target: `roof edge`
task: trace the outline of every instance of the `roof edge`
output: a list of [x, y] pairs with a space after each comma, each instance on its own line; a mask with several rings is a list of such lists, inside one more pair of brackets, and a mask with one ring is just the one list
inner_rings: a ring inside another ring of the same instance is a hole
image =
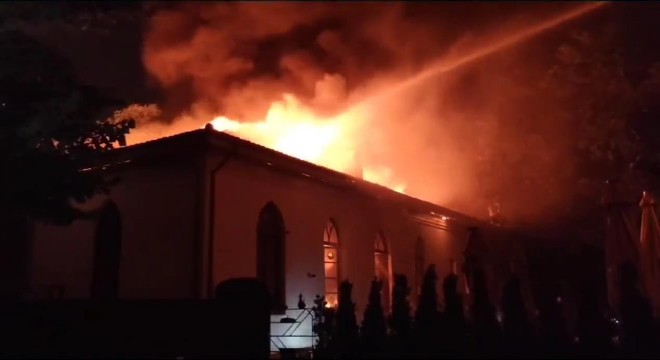
[[[269, 165], [280, 167], [298, 174], [302, 177], [311, 180], [315, 178], [324, 182], [343, 186], [381, 200], [385, 199], [401, 205], [410, 216], [435, 216], [457, 220], [467, 226], [499, 227], [488, 222], [403, 193], [400, 193], [381, 185], [293, 157], [227, 133], [218, 131], [209, 126], [205, 128], [191, 131], [128, 146], [111, 151], [114, 156], [107, 160], [114, 162], [149, 154], [153, 156], [157, 156], [180, 151], [177, 147], [184, 146], [188, 150], [194, 150], [207, 151], [211, 148], [227, 151], [234, 149], [235, 155], [263, 161], [269, 160]], [[201, 152], [193, 151], [195, 156]]]

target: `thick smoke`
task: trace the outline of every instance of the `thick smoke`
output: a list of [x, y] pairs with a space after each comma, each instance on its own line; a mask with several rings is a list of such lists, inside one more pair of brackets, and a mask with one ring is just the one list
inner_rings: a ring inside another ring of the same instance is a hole
[[[218, 3], [189, 2], [174, 5], [160, 11], [152, 18], [145, 35], [143, 61], [149, 73], [168, 95], [164, 116], [176, 120], [142, 124], [134, 139], [146, 139], [198, 128], [217, 115], [248, 122], [262, 120], [272, 102], [281, 100], [284, 93], [293, 94], [323, 117], [339, 114], [364, 99], [414, 74], [439, 57], [460, 55], [538, 20], [539, 16], [526, 16], [504, 24], [500, 21], [496, 27], [483, 27], [465, 37], [422, 11], [415, 14], [403, 3], [301, 3], [291, 2], [257, 3], [244, 2]], [[502, 124], [508, 114], [533, 111], [525, 103], [531, 78], [523, 74], [531, 65], [523, 50], [509, 51], [491, 58], [486, 64], [473, 65], [412, 88], [374, 106], [368, 113], [368, 127], [359, 138], [357, 161], [389, 169], [393, 176], [406, 183], [406, 193], [483, 217], [489, 204], [497, 200], [503, 201], [503, 211], [511, 216], [535, 217], [562, 203], [567, 189], [562, 183], [533, 198], [515, 197], [517, 174], [530, 166], [570, 172], [561, 146], [518, 136], [515, 126]], [[520, 154], [518, 169], [498, 169], [488, 172], [483, 169], [484, 157], [499, 153]], [[546, 129], [561, 133], [562, 126], [550, 120]], [[508, 200], [495, 197], [503, 191], [510, 196]], [[526, 211], [514, 213], [516, 207]]]
[[402, 18], [403, 8], [401, 4], [385, 5], [381, 4], [341, 6], [329, 3], [253, 3], [238, 2], [221, 4], [187, 3], [170, 10], [163, 10], [152, 19], [145, 41], [144, 62], [148, 70], [161, 85], [167, 88], [186, 87], [195, 98], [195, 110], [249, 121], [262, 118], [270, 102], [280, 99], [282, 93], [289, 92], [312, 101], [320, 82], [326, 74], [339, 74], [349, 89], [353, 89], [378, 74], [412, 64], [428, 47], [430, 39], [414, 24]]

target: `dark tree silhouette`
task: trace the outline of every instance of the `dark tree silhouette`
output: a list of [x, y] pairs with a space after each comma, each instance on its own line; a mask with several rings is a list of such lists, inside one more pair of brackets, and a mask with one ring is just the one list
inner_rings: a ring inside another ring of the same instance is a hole
[[439, 332], [440, 314], [438, 306], [438, 297], [436, 284], [437, 282], [437, 275], [435, 265], [432, 264], [428, 266], [424, 276], [419, 302], [416, 310], [415, 317], [416, 346], [418, 351], [425, 355], [429, 355], [437, 349], [436, 343]]
[[336, 316], [336, 325], [334, 335], [331, 339], [333, 343], [332, 347], [338, 356], [343, 357], [355, 357], [359, 343], [359, 331], [355, 311], [355, 305], [352, 300], [352, 291], [353, 285], [348, 281], [342, 281], [339, 288], [339, 298]]
[[[113, 120], [111, 116], [120, 103], [104, 97], [94, 89], [78, 83], [68, 63], [23, 32], [0, 28], [0, 46], [3, 50], [0, 59], [0, 169], [2, 186], [0, 190], [0, 227], [7, 229], [3, 252], [4, 256], [22, 259], [26, 250], [25, 231], [21, 228], [33, 220], [59, 224], [70, 224], [74, 219], [87, 215], [75, 205], [84, 202], [99, 193], [108, 191], [114, 180], [105, 178], [97, 171], [90, 170], [98, 156], [111, 149], [125, 144], [125, 136], [135, 124], [132, 120]], [[19, 278], [24, 271], [24, 262], [8, 263], [3, 261], [1, 272]], [[4, 289], [2, 293], [18, 295], [19, 289]]]
[[[202, 358], [262, 359], [269, 356], [270, 338], [270, 321], [269, 296], [268, 291], [258, 279], [250, 278], [234, 278], [221, 282], [216, 286], [214, 302], [218, 310], [213, 315], [217, 327], [203, 331], [209, 335], [201, 336], [213, 340], [202, 343], [206, 345], [213, 344], [213, 348], [202, 349], [194, 348], [192, 353], [185, 357]], [[197, 340], [189, 341], [184, 342], [187, 346]], [[162, 347], [166, 345], [159, 341], [154, 341]], [[221, 325], [222, 324], [231, 324], [231, 326]], [[244, 346], [236, 346], [240, 343]]]
[[[498, 75], [512, 83], [519, 83], [519, 90], [507, 94], [507, 105], [492, 110], [492, 121], [484, 120], [484, 138], [497, 134], [504, 141], [483, 141], [476, 148], [484, 199], [499, 199], [503, 215], [514, 222], [526, 216], [528, 220], [539, 219], [528, 204], [534, 203], [546, 223], [555, 220], [560, 223], [541, 230], [564, 233], [580, 225], [586, 231], [601, 225], [599, 207], [603, 182], [611, 178], [619, 178], [635, 197], [641, 192], [641, 184], [656, 187], [660, 184], [660, 157], [657, 120], [660, 110], [657, 99], [660, 87], [660, 65], [655, 56], [639, 61], [649, 53], [638, 33], [629, 31], [624, 27], [616, 28], [603, 23], [611, 21], [601, 18], [587, 27], [571, 32], [553, 52], [542, 55], [543, 61], [535, 72], [532, 65], [518, 75], [513, 72], [489, 73], [489, 82], [495, 82]], [[541, 197], [537, 189], [547, 189], [552, 198]], [[520, 149], [533, 146], [537, 151], [521, 153]], [[481, 138], [479, 131], [474, 131], [473, 137]], [[559, 194], [565, 201], [554, 202]], [[637, 37], [636, 41], [626, 40], [628, 36]], [[534, 125], [525, 127], [533, 117]], [[568, 222], [579, 217], [582, 221]], [[562, 233], [558, 237], [570, 238]], [[548, 207], [537, 205], [547, 203]]]
[[443, 322], [442, 327], [442, 337], [447, 352], [452, 355], [458, 354], [464, 351], [467, 344], [468, 330], [465, 317], [463, 299], [457, 290], [458, 284], [458, 278], [454, 273], [450, 273], [445, 278], [443, 282], [444, 306]]
[[492, 354], [499, 350], [500, 338], [500, 329], [495, 310], [489, 298], [485, 274], [484, 269], [478, 268], [474, 271], [473, 280], [473, 303], [471, 309], [474, 337], [475, 345], [475, 349], [479, 355]]
[[133, 121], [127, 120], [115, 123], [110, 120], [113, 111], [119, 103], [105, 98], [93, 89], [77, 84], [74, 75], [66, 62], [28, 36], [20, 32], [0, 31], [0, 46], [4, 49], [0, 69], [0, 118], [0, 164], [4, 178], [3, 194], [4, 206], [35, 219], [59, 223], [68, 223], [81, 214], [72, 203], [84, 201], [105, 188], [111, 184], [93, 171], [83, 171], [98, 154], [125, 144], [125, 136], [134, 125]]
[[314, 315], [312, 329], [313, 332], [318, 338], [315, 349], [315, 358], [325, 358], [330, 357], [332, 353], [331, 344], [331, 339], [334, 332], [335, 309], [327, 307], [327, 303], [324, 296], [316, 295], [314, 301], [314, 305], [312, 309]]
[[19, 26], [36, 22], [56, 22], [69, 25], [83, 31], [91, 27], [98, 28], [109, 28], [120, 20], [140, 20], [152, 14], [159, 6], [155, 4], [145, 4], [141, 2], [128, 1], [102, 2], [92, 1], [88, 2], [76, 1], [68, 1], [64, 2], [50, 3], [46, 7], [37, 2], [6, 2], [0, 4], [0, 23], [12, 26]]
[[626, 31], [612, 23], [601, 27], [598, 32], [576, 31], [556, 50], [556, 61], [543, 84], [548, 91], [549, 98], [557, 102], [557, 108], [554, 114], [558, 123], [569, 124], [574, 128], [575, 160], [579, 162], [580, 189], [597, 204], [602, 182], [611, 178], [619, 178], [622, 186], [636, 193], [642, 192], [640, 186], [651, 178], [647, 178], [658, 166], [660, 159], [657, 154], [657, 128], [654, 124], [660, 109], [655, 103], [658, 89], [657, 74], [652, 70], [658, 68], [658, 63], [647, 65], [635, 77], [631, 76], [630, 66], [641, 66], [629, 51], [635, 45], [627, 44], [623, 38]]
[[378, 279], [374, 279], [371, 284], [369, 299], [365, 311], [361, 331], [361, 335], [363, 348], [367, 355], [377, 355], [381, 352], [386, 340], [387, 332], [387, 328], [382, 303], [381, 294], [383, 282]]
[[392, 312], [388, 319], [389, 326], [392, 331], [394, 336], [403, 340], [407, 340], [412, 330], [412, 324], [411, 309], [408, 297], [409, 297], [411, 291], [406, 276], [402, 274], [394, 274], [394, 283], [392, 303]]
[[655, 341], [652, 311], [649, 302], [640, 292], [638, 288], [638, 284], [639, 280], [636, 268], [631, 263], [625, 263], [620, 267], [621, 301], [621, 310], [620, 308], [623, 336], [622, 343], [626, 355], [636, 357], [645, 356], [649, 356], [654, 353]]
[[610, 336], [611, 334], [610, 328], [607, 320], [604, 316], [599, 305], [598, 292], [591, 286], [583, 285], [581, 288], [581, 294], [578, 303], [578, 311], [577, 330], [579, 355], [584, 356], [607, 356], [611, 354], [612, 349]]
[[540, 301], [539, 308], [540, 336], [540, 340], [542, 344], [542, 352], [551, 357], [556, 356], [564, 355], [568, 352], [571, 341], [568, 334], [568, 329], [563, 311], [563, 300], [561, 296], [543, 297]]
[[532, 340], [532, 329], [527, 318], [525, 306], [522, 296], [521, 281], [516, 275], [512, 275], [504, 288], [502, 303], [503, 315], [503, 333], [505, 340], [505, 345], [510, 355], [518, 355], [526, 353], [531, 350]]

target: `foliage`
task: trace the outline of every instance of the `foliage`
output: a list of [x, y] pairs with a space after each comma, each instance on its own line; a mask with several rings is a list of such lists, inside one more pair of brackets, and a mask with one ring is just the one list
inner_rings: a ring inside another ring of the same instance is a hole
[[580, 162], [585, 190], [596, 189], [607, 179], [618, 178], [636, 199], [643, 187], [657, 184], [657, 168], [659, 163], [657, 137], [659, 130], [656, 124], [660, 111], [656, 98], [660, 92], [659, 63], [651, 64], [638, 79], [631, 68], [638, 67], [641, 60], [633, 58], [620, 37], [621, 30], [613, 26], [608, 26], [599, 32], [576, 31], [556, 52], [557, 63], [551, 68], [543, 85], [560, 105], [558, 117], [563, 117], [575, 124], [575, 130], [579, 137], [576, 142], [576, 155]]
[[408, 299], [411, 290], [408, 284], [406, 276], [402, 274], [395, 274], [392, 301], [392, 312], [388, 319], [389, 325], [395, 336], [399, 336], [405, 338], [410, 334], [412, 327], [411, 307]]
[[454, 354], [467, 345], [467, 338], [468, 336], [467, 325], [465, 317], [463, 300], [461, 296], [458, 292], [458, 277], [453, 273], [449, 273], [445, 278], [443, 282], [444, 305], [443, 322], [443, 337], [446, 342], [446, 346], [447, 350]]
[[485, 273], [481, 268], [474, 271], [473, 280], [473, 303], [471, 308], [474, 336], [476, 343], [476, 347], [477, 351], [488, 353], [490, 351], [494, 351], [499, 344], [498, 336], [500, 331], [495, 309], [489, 298]]
[[554, 297], [552, 296], [546, 296], [541, 298], [538, 304], [539, 310], [540, 335], [543, 351], [549, 355], [552, 353], [563, 352], [571, 342], [567, 330], [568, 328], [564, 314], [562, 312], [562, 304], [563, 300], [561, 296]]
[[439, 314], [437, 288], [436, 290], [437, 276], [436, 270], [434, 264], [430, 264], [427, 268], [424, 275], [421, 292], [415, 316], [415, 326], [418, 331], [425, 332], [431, 332], [437, 325]]
[[108, 118], [119, 103], [103, 97], [94, 89], [78, 84], [69, 64], [25, 34], [17, 31], [0, 31], [0, 47], [5, 49], [0, 57], [0, 153], [0, 165], [3, 176], [3, 205], [12, 210], [38, 220], [67, 224], [81, 214], [73, 204], [83, 202], [99, 192], [107, 190], [112, 183], [103, 179], [96, 172], [82, 171], [97, 155], [124, 144], [126, 135], [135, 124], [130, 118], [114, 122]]
[[[386, 354], [400, 358], [415, 355], [441, 357], [499, 357], [506, 356], [516, 358], [534, 356], [572, 358], [576, 356], [619, 355], [647, 356], [655, 351], [652, 319], [648, 303], [644, 302], [635, 286], [634, 276], [624, 274], [626, 287], [622, 289], [627, 308], [623, 309], [624, 331], [623, 353], [617, 352], [609, 338], [606, 323], [596, 303], [596, 292], [587, 284], [583, 289], [583, 296], [578, 316], [577, 337], [572, 336], [563, 322], [564, 302], [553, 297], [540, 299], [539, 337], [534, 336], [534, 331], [525, 316], [525, 309], [520, 290], [520, 279], [513, 275], [503, 289], [504, 329], [506, 337], [504, 343], [494, 307], [490, 302], [483, 270], [478, 268], [474, 271], [472, 291], [474, 300], [470, 307], [473, 322], [469, 323], [465, 320], [461, 296], [458, 292], [458, 277], [451, 272], [443, 280], [445, 308], [441, 324], [437, 307], [432, 300], [436, 277], [434, 266], [428, 266], [424, 290], [428, 300], [420, 299], [415, 326], [415, 341], [408, 342], [395, 335], [407, 332], [410, 324], [409, 305], [407, 301], [409, 290], [405, 276], [397, 274], [395, 287], [393, 303], [393, 313], [389, 320], [394, 337], [382, 336], [383, 325], [377, 317], [383, 314], [378, 310], [382, 283], [377, 280], [373, 282], [363, 324], [363, 339], [366, 334], [364, 328], [377, 332], [378, 336], [372, 338], [366, 353], [360, 353], [357, 344], [357, 327], [354, 314], [355, 306], [351, 300], [352, 285], [346, 281], [341, 284], [339, 307], [336, 312], [331, 308], [327, 308], [323, 297], [316, 295], [314, 310], [314, 332], [319, 338], [314, 356], [321, 358], [358, 358], [362, 355], [381, 357]], [[402, 326], [392, 320], [398, 317], [408, 322]]]
[[380, 350], [379, 348], [383, 345], [387, 335], [387, 326], [385, 320], [384, 311], [382, 305], [381, 293], [383, 285], [382, 281], [376, 278], [372, 281], [370, 290], [369, 299], [364, 314], [361, 330], [361, 336], [366, 350], [372, 352]]
[[106, 2], [92, 1], [84, 2], [80, 1], [50, 2], [46, 7], [40, 2], [28, 1], [24, 2], [0, 2], [0, 24], [7, 28], [23, 28], [31, 26], [37, 23], [54, 22], [74, 27], [80, 30], [85, 30], [91, 27], [100, 28], [108, 28], [123, 20], [138, 20], [152, 13], [156, 4], [147, 4], [137, 1], [124, 1]]
[[597, 356], [601, 357], [612, 352], [612, 345], [611, 340], [612, 330], [599, 305], [598, 293], [593, 287], [584, 285], [580, 290], [578, 301], [578, 318], [575, 326], [577, 337], [579, 341], [579, 350], [582, 356]]
[[631, 44], [625, 43], [621, 35], [626, 29], [598, 24], [598, 30], [574, 31], [558, 40], [546, 42], [554, 51], [546, 56], [541, 49], [526, 61], [517, 59], [513, 70], [500, 74], [493, 70], [484, 75], [489, 84], [494, 83], [501, 92], [495, 105], [489, 105], [487, 114], [480, 114], [473, 143], [478, 157], [479, 180], [483, 195], [492, 203], [500, 203], [505, 221], [522, 221], [533, 222], [574, 218], [592, 212], [601, 200], [606, 180], [617, 178], [623, 186], [624, 195], [636, 201], [643, 188], [660, 186], [660, 145], [657, 140], [660, 130], [657, 124], [660, 108], [657, 99], [660, 94], [660, 63], [647, 64], [637, 58]]
[[[641, 104], [636, 85], [627, 77], [624, 56], [617, 47], [612, 27], [595, 36], [583, 31], [573, 33], [569, 40], [558, 48], [556, 54], [557, 62], [550, 70], [544, 85], [561, 106], [557, 110], [557, 116], [573, 123], [577, 135], [575, 153], [580, 167], [585, 190], [600, 189], [603, 182], [612, 177], [622, 178], [631, 181], [635, 176], [634, 165], [641, 154], [641, 144], [639, 136], [635, 130], [633, 117]], [[586, 194], [593, 196], [599, 194]]]
[[503, 317], [503, 332], [509, 349], [516, 349], [520, 351], [531, 344], [531, 327], [526, 316], [525, 305], [522, 297], [521, 280], [513, 274], [504, 288], [502, 301]]
[[437, 354], [439, 335], [440, 337], [440, 313], [438, 305], [438, 296], [436, 287], [437, 279], [436, 266], [432, 264], [428, 266], [423, 279], [421, 291], [419, 298], [415, 315], [415, 346], [417, 351], [422, 355], [427, 356]]
[[336, 316], [336, 324], [335, 333], [332, 340], [337, 342], [333, 348], [337, 351], [339, 356], [344, 356], [354, 354], [357, 348], [359, 340], [359, 331], [355, 311], [355, 305], [352, 300], [352, 291], [353, 285], [348, 281], [342, 281], [339, 288], [339, 293], [338, 306]]
[[324, 297], [317, 294], [314, 300], [314, 305], [312, 309], [314, 315], [313, 320], [312, 330], [315, 335], [318, 336], [316, 347], [317, 355], [323, 356], [324, 354], [328, 352], [332, 333], [333, 333], [334, 315], [335, 313], [333, 308], [328, 308]]
[[[641, 296], [636, 286], [637, 281], [631, 269], [623, 269], [622, 310], [623, 330], [623, 348], [615, 348], [605, 320], [597, 303], [597, 293], [593, 288], [593, 284], [584, 283], [579, 286], [582, 290], [582, 300], [572, 298], [569, 293], [566, 301], [557, 296], [559, 289], [554, 289], [549, 296], [538, 298], [539, 319], [538, 337], [526, 313], [526, 308], [521, 291], [522, 283], [519, 277], [512, 275], [502, 289], [503, 331], [500, 327], [495, 307], [489, 299], [488, 284], [485, 271], [480, 265], [473, 269], [471, 292], [473, 300], [469, 307], [472, 322], [466, 321], [462, 298], [458, 290], [458, 276], [450, 272], [443, 280], [444, 310], [441, 318], [438, 309], [436, 287], [437, 277], [434, 265], [430, 265], [426, 271], [420, 299], [417, 307], [416, 320], [412, 328], [415, 336], [407, 339], [396, 336], [410, 331], [410, 306], [407, 298], [410, 292], [405, 275], [396, 274], [392, 303], [394, 308], [388, 320], [392, 337], [382, 336], [380, 301], [381, 283], [373, 280], [363, 324], [363, 339], [366, 334], [365, 329], [376, 331], [378, 336], [368, 340], [374, 340], [362, 355], [381, 355], [388, 354], [395, 357], [408, 357], [412, 355], [443, 357], [527, 357], [535, 355], [557, 357], [620, 355], [646, 356], [656, 351], [651, 312], [647, 302]], [[340, 301], [335, 324], [325, 325], [333, 335], [331, 345], [317, 351], [316, 356], [355, 358], [361, 355], [356, 346], [355, 306], [351, 300], [352, 285], [344, 281], [340, 288]], [[579, 300], [577, 334], [572, 334], [564, 321], [565, 306], [574, 300]], [[315, 311], [319, 319], [324, 316], [325, 303], [322, 297], [317, 296]]]

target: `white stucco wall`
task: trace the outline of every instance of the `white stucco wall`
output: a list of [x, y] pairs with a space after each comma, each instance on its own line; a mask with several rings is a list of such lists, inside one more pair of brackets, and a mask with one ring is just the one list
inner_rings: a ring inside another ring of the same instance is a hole
[[31, 296], [37, 298], [48, 298], [51, 291], [62, 291], [61, 295], [67, 298], [84, 298], [89, 296], [91, 284], [94, 224], [89, 221], [75, 221], [70, 227], [36, 224], [33, 236], [31, 263]]
[[[288, 233], [286, 240], [286, 304], [295, 309], [300, 292], [311, 306], [315, 295], [324, 293], [323, 242], [323, 232], [328, 219], [332, 218], [337, 225], [340, 245], [340, 277], [349, 279], [354, 285], [353, 296], [360, 319], [367, 300], [370, 283], [374, 275], [374, 260], [373, 247], [377, 232], [382, 231], [390, 248], [393, 272], [407, 274], [410, 285], [414, 287], [414, 246], [418, 236], [424, 237], [427, 245], [426, 263], [437, 263], [441, 279], [449, 269], [450, 258], [461, 260], [466, 238], [459, 228], [455, 233], [422, 225], [411, 220], [398, 209], [384, 205], [374, 199], [342, 189], [334, 188], [321, 183], [273, 170], [267, 166], [260, 166], [234, 159], [228, 162], [224, 168], [216, 174], [215, 261], [213, 268], [214, 284], [233, 277], [256, 276], [256, 233], [258, 214], [267, 202], [273, 201], [282, 212]], [[308, 277], [307, 273], [316, 274], [315, 278]]]
[[[172, 165], [129, 170], [120, 174], [122, 181], [113, 188], [109, 197], [118, 207], [122, 220], [122, 257], [120, 265], [120, 298], [183, 298], [196, 296], [195, 268], [193, 264], [196, 260], [195, 225], [195, 209], [196, 203], [195, 174], [192, 167]], [[93, 257], [95, 220], [80, 220], [67, 227], [36, 224], [32, 247], [32, 258], [31, 285], [33, 297], [40, 298], [47, 296], [49, 287], [58, 286], [64, 288], [64, 298], [87, 298], [90, 294], [90, 289]], [[85, 208], [94, 208], [106, 200], [104, 195], [84, 205]]]
[[[257, 240], [257, 224], [259, 212], [270, 201], [274, 202], [282, 213], [288, 233], [286, 237], [286, 305], [294, 309], [301, 293], [309, 306], [316, 294], [324, 294], [323, 233], [329, 218], [335, 222], [339, 235], [340, 277], [353, 282], [353, 297], [360, 322], [368, 297], [370, 283], [374, 276], [374, 241], [379, 230], [383, 233], [391, 255], [392, 272], [406, 274], [411, 288], [411, 302], [416, 303], [414, 265], [416, 239], [421, 236], [425, 243], [425, 264], [436, 264], [439, 276], [438, 293], [442, 296], [442, 279], [448, 274], [451, 258], [461, 262], [468, 234], [461, 226], [451, 226], [446, 230], [420, 224], [404, 214], [402, 209], [354, 192], [328, 186], [323, 183], [275, 170], [271, 167], [246, 162], [240, 159], [232, 159], [215, 175], [216, 199], [213, 280], [215, 284], [233, 277], [256, 277]], [[295, 347], [309, 346], [310, 339], [302, 337], [276, 338], [271, 346], [274, 352], [277, 346]], [[288, 335], [311, 335], [311, 319], [307, 319], [293, 334], [290, 329]], [[289, 329], [289, 324], [272, 324], [271, 329], [272, 335], [280, 335]], [[286, 315], [295, 318], [300, 314], [297, 310], [289, 310]], [[277, 322], [283, 315], [273, 315], [272, 320]], [[316, 274], [314, 278], [307, 277], [307, 273]], [[219, 159], [210, 159], [211, 164]]]

